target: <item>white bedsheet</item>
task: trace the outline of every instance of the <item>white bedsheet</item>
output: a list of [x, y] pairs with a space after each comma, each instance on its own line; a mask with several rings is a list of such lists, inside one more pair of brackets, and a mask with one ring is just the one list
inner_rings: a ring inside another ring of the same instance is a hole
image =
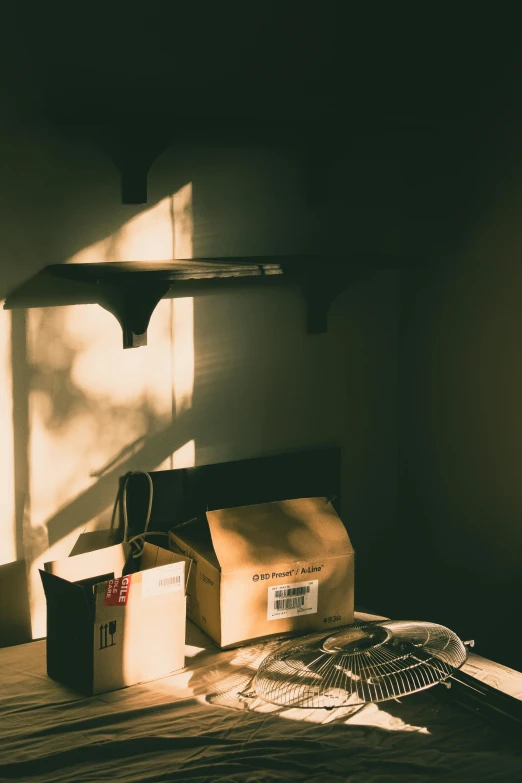
[[221, 653], [189, 622], [186, 669], [170, 677], [96, 697], [86, 698], [50, 680], [46, 674], [44, 641], [0, 650], [0, 780], [90, 783], [96, 781], [123, 783], [159, 783], [163, 781], [220, 782], [235, 783], [239, 781], [334, 783], [419, 783], [432, 780], [459, 783], [474, 781], [522, 782], [522, 751], [512, 739], [501, 736], [478, 717], [437, 701], [430, 691], [378, 705], [368, 705], [358, 710], [283, 710], [255, 701], [247, 704], [237, 695], [247, 684], [268, 647], [256, 646]]

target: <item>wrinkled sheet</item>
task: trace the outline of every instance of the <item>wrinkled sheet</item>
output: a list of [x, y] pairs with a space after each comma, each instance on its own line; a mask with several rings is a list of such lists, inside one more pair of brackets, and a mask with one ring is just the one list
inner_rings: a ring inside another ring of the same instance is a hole
[[124, 783], [158, 783], [164, 781], [235, 783], [240, 781], [332, 783], [419, 783], [432, 780], [465, 783], [469, 781], [522, 782], [522, 750], [514, 739], [502, 736], [477, 716], [437, 700], [430, 690], [378, 705], [331, 710], [283, 709], [241, 696], [260, 662], [274, 643], [222, 652], [217, 648], [189, 622], [186, 668], [176, 675], [96, 697], [84, 697], [48, 679], [45, 666], [45, 641], [0, 650], [0, 780], [63, 783], [119, 782]]

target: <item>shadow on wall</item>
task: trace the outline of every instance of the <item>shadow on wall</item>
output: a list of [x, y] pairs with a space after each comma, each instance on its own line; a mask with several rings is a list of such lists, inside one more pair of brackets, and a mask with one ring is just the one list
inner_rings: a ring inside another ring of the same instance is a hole
[[31, 626], [31, 616], [27, 576], [26, 563], [24, 559], [0, 565], [0, 648], [24, 643], [32, 639]]
[[[32, 607], [32, 636], [44, 635], [43, 597], [37, 569], [44, 561], [69, 554], [79, 531], [106, 525], [120, 475], [131, 468], [172, 467], [178, 446], [186, 447], [180, 457], [192, 464], [193, 439], [178, 421], [175, 435], [168, 426], [176, 415], [190, 408], [193, 380], [193, 323], [192, 300], [162, 301], [151, 329], [151, 347], [143, 352], [122, 352], [120, 330], [113, 318], [98, 307], [45, 307], [45, 299], [36, 302], [38, 309], [3, 311], [0, 358], [2, 363], [1, 400], [2, 463], [5, 467], [2, 497], [2, 537], [0, 595], [12, 596], [14, 576], [8, 561], [16, 561], [17, 595], [27, 597]], [[176, 239], [181, 253], [191, 257], [191, 188], [183, 181], [171, 197], [162, 201], [162, 215], [153, 209], [137, 215], [137, 209], [119, 205], [118, 175], [91, 148], [42, 134], [37, 139], [22, 135], [7, 139], [3, 149], [11, 152], [4, 182], [9, 193], [3, 214], [0, 296], [47, 264], [57, 262], [124, 260], [133, 253], [143, 260], [172, 259]], [[1, 639], [20, 642], [31, 638], [23, 606], [16, 610], [14, 597], [2, 612]], [[22, 566], [27, 568], [29, 580], [22, 588]], [[27, 199], [34, 206], [28, 226]], [[170, 186], [175, 188], [180, 180], [171, 176]], [[179, 218], [175, 228], [172, 223], [177, 208]], [[143, 440], [153, 436], [145, 450]], [[186, 442], [178, 439], [187, 432]]]
[[[193, 441], [190, 413], [173, 411], [173, 379], [170, 359], [173, 340], [170, 333], [173, 308], [180, 302], [164, 301], [151, 334], [154, 347], [141, 352], [122, 352], [118, 327], [114, 326], [111, 340], [105, 337], [105, 322], [97, 335], [95, 327], [89, 330], [89, 320], [99, 321], [94, 307], [41, 309], [28, 312], [26, 352], [23, 343], [25, 313], [13, 313], [13, 424], [15, 453], [14, 494], [17, 501], [15, 533], [17, 556], [27, 562], [33, 617], [33, 634], [42, 636], [42, 597], [37, 569], [47, 560], [67, 555], [81, 530], [108, 526], [108, 517], [117, 487], [118, 477], [129, 470], [172, 467], [175, 451]], [[88, 328], [88, 340], [75, 340], [74, 327]], [[185, 448], [184, 459], [190, 459], [190, 455]]]
[[[45, 634], [45, 604], [37, 568], [45, 561], [69, 555], [79, 532], [108, 526], [119, 477], [131, 470], [154, 470], [238, 459], [325, 442], [341, 442], [346, 457], [344, 493], [361, 531], [361, 509], [384, 471], [388, 487], [395, 473], [383, 465], [395, 452], [391, 427], [381, 436], [382, 422], [394, 414], [393, 349], [395, 278], [386, 274], [359, 286], [336, 303], [331, 334], [309, 338], [304, 329], [304, 307], [298, 290], [249, 290], [192, 299], [161, 300], [150, 322], [148, 347], [123, 352], [120, 329], [113, 317], [98, 306], [82, 305], [13, 310], [8, 369], [13, 378], [13, 425], [16, 519], [12, 560], [26, 559], [34, 636]], [[305, 222], [292, 172], [282, 178], [278, 159], [269, 167], [269, 153], [209, 151], [197, 165], [188, 157], [172, 177], [168, 173], [178, 159], [170, 150], [151, 179], [151, 196], [156, 206], [124, 221], [129, 207], [117, 207], [117, 181], [104, 195], [93, 177], [90, 202], [82, 216], [84, 194], [77, 204], [60, 190], [60, 232], [54, 218], [50, 248], [61, 248], [50, 261], [159, 260], [197, 255], [257, 254], [298, 251], [299, 229]], [[119, 221], [118, 231], [78, 249], [108, 199], [109, 223]], [[395, 511], [382, 498], [373, 501], [372, 513], [383, 527]], [[163, 195], [174, 181], [183, 183], [172, 197]], [[372, 471], [373, 479], [359, 485], [365, 471]], [[380, 391], [367, 395], [369, 384]], [[355, 315], [344, 315], [355, 304]], [[33, 272], [43, 265], [40, 257]]]
[[[298, 297], [279, 292], [270, 298], [253, 291], [237, 298], [217, 297], [202, 300], [196, 309], [194, 391], [190, 406], [172, 379], [171, 309], [185, 300], [164, 300], [151, 323], [149, 347], [139, 351], [122, 352], [119, 329], [110, 316], [92, 306], [35, 310], [28, 313], [28, 337], [25, 356], [19, 339], [14, 358], [15, 372], [16, 496], [25, 499], [18, 506], [17, 540], [28, 565], [68, 554], [81, 530], [106, 527], [120, 476], [133, 469], [156, 469], [248, 457], [262, 453], [334, 440], [343, 443], [349, 507], [358, 515], [347, 520], [348, 527], [361, 533], [360, 516], [365, 493], [374, 491], [381, 469], [375, 463], [373, 479], [358, 496], [357, 480], [367, 469], [371, 455], [362, 453], [369, 434], [376, 444], [382, 423], [390, 414], [389, 408], [380, 409], [374, 420], [365, 400], [369, 369], [359, 368], [357, 385], [345, 375], [353, 360], [359, 365], [363, 348], [355, 349], [362, 335], [353, 335], [354, 344], [341, 361], [335, 354], [336, 342], [325, 336], [310, 341], [300, 326], [301, 303]], [[387, 512], [374, 497], [382, 512], [377, 523], [384, 527]], [[287, 319], [293, 323], [278, 341]], [[393, 393], [386, 391], [385, 398], [392, 408]], [[389, 455], [391, 442], [381, 444]], [[386, 483], [393, 479], [393, 470], [388, 471]], [[374, 374], [377, 363], [369, 362]]]
[[420, 613], [421, 607], [435, 620], [451, 626], [465, 638], [475, 638], [477, 653], [521, 670], [522, 657], [515, 627], [522, 584], [522, 496], [520, 490], [520, 467], [522, 456], [521, 398], [522, 394], [520, 301], [522, 289], [520, 218], [522, 170], [517, 139], [503, 158], [495, 189], [490, 192], [489, 210], [461, 250], [432, 271], [408, 276], [401, 344], [402, 399], [401, 404], [401, 429], [403, 434], [400, 481], [401, 490], [400, 507], [410, 573], [403, 578], [417, 588], [405, 593], [411, 613]]
[[[37, 607], [34, 596], [40, 594], [37, 569], [42, 562], [69, 554], [80, 531], [107, 527], [120, 476], [131, 470], [153, 470], [238, 459], [331, 441], [340, 442], [343, 449], [343, 495], [347, 495], [347, 527], [361, 549], [362, 563], [371, 561], [364, 553], [372, 543], [364, 529], [374, 521], [372, 536], [386, 528], [393, 516], [394, 436], [389, 420], [394, 408], [394, 380], [389, 339], [381, 340], [392, 313], [381, 313], [381, 325], [368, 331], [356, 315], [345, 321], [341, 301], [334, 317], [332, 334], [309, 339], [302, 327], [303, 306], [298, 293], [278, 291], [270, 295], [254, 291], [200, 299], [195, 309], [193, 338], [190, 329], [173, 331], [176, 307], [182, 307], [181, 320], [191, 313], [185, 300], [162, 300], [151, 321], [148, 348], [123, 352], [119, 327], [109, 314], [93, 305], [14, 312], [20, 330], [13, 355], [16, 449], [17, 536], [18, 556], [26, 559], [31, 578], [34, 635], [44, 634], [42, 601]], [[366, 284], [348, 300], [364, 309], [364, 302], [373, 295], [379, 300], [374, 288]], [[386, 274], [380, 282], [380, 296], [391, 302], [394, 291]], [[27, 324], [25, 352], [22, 338]]]

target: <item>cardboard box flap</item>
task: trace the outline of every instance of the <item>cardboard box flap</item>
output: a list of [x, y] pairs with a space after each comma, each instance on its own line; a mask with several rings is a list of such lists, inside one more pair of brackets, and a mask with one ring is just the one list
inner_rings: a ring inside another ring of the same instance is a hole
[[191, 559], [170, 550], [167, 550], [161, 547], [152, 545], [145, 542], [141, 558], [140, 570], [143, 571], [171, 564], [185, 562], [185, 583], [184, 587], [186, 592], [192, 564]]
[[199, 517], [177, 526], [171, 530], [172, 534], [180, 538], [189, 548], [198, 553], [212, 565], [219, 570], [220, 566], [216, 553], [208, 522], [206, 517]]
[[116, 543], [113, 531], [105, 529], [81, 533], [69, 555], [70, 557], [109, 547]]
[[46, 572], [67, 580], [72, 583], [105, 574], [113, 574], [117, 578], [121, 576], [126, 561], [125, 548], [121, 543], [113, 546], [46, 563], [44, 567]]
[[61, 606], [64, 607], [70, 618], [74, 617], [77, 621], [91, 623], [93, 619], [93, 602], [92, 598], [83, 586], [74, 584], [67, 580], [50, 573], [40, 570], [40, 574], [42, 583], [48, 606], [54, 608], [60, 602]]
[[47, 671], [50, 677], [88, 694], [92, 693], [93, 655], [92, 633], [93, 629], [93, 607], [91, 597], [83, 588], [68, 581], [44, 571], [39, 570], [47, 602], [47, 632], [46, 647]]
[[245, 570], [255, 566], [279, 563], [306, 561], [323, 557], [331, 557], [354, 553], [346, 530], [331, 503], [325, 498], [303, 498], [206, 512], [213, 545], [222, 571]]

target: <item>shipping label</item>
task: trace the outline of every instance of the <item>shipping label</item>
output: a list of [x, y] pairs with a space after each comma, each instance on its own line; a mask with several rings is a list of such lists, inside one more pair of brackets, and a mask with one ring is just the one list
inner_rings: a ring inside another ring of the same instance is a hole
[[104, 606], [123, 606], [127, 604], [131, 579], [131, 575], [111, 580], [108, 581], [104, 599]]
[[155, 596], [179, 591], [184, 589], [184, 562], [171, 563], [142, 572], [142, 598], [149, 598]]
[[268, 587], [267, 619], [271, 620], [295, 617], [300, 615], [317, 613], [318, 597], [318, 580], [313, 580], [297, 583], [276, 585]]

